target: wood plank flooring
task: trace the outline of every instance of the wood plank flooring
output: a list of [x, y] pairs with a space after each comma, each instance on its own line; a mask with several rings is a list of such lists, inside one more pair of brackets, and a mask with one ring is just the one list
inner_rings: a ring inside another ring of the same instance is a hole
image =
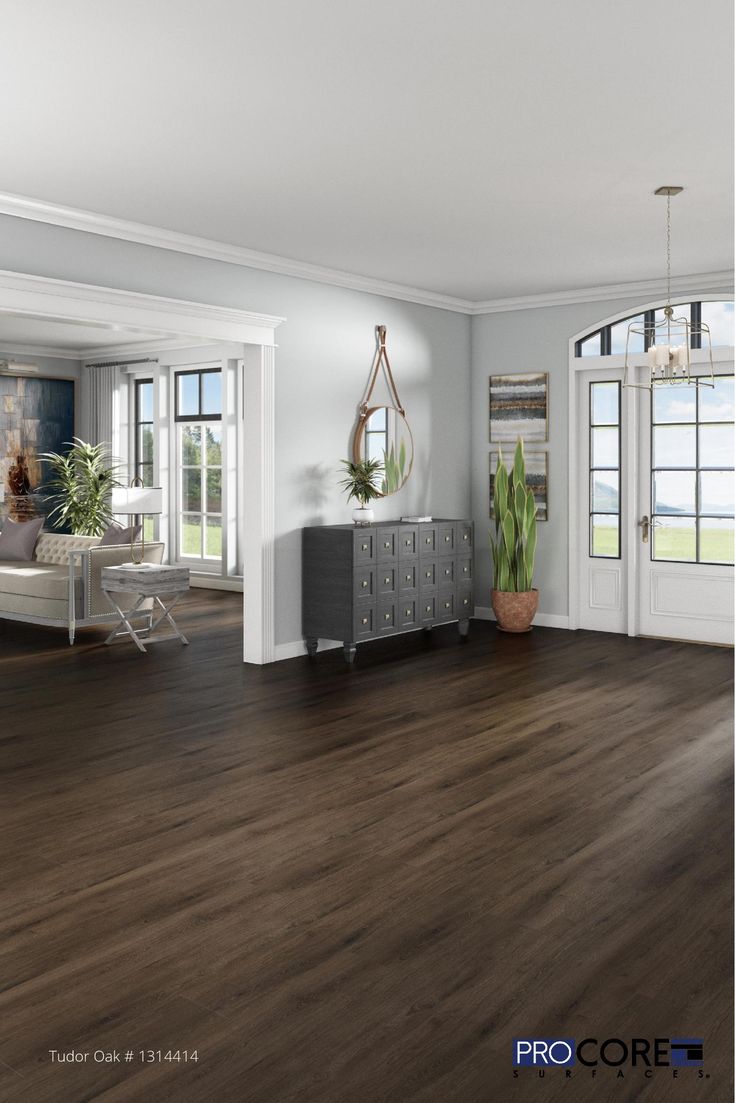
[[[200, 590], [190, 595], [178, 618], [192, 645], [164, 644], [142, 657], [130, 646], [100, 647], [104, 632], [83, 629], [79, 646], [68, 648], [63, 633], [0, 622], [0, 895], [0, 1102], [5, 1103], [449, 1103], [729, 1101], [732, 1097], [732, 758], [731, 653], [723, 649], [542, 628], [522, 637], [502, 636], [488, 623], [475, 623], [464, 646], [453, 627], [363, 646], [352, 670], [335, 651], [259, 669], [242, 666], [239, 598]], [[511, 1045], [515, 1037], [704, 1037], [705, 1075], [608, 1069], [512, 1076]], [[140, 1063], [138, 1050], [197, 1050], [198, 1063]], [[84, 1064], [52, 1063], [49, 1050], [89, 1052]], [[94, 1050], [118, 1050], [121, 1062], [94, 1063]]]

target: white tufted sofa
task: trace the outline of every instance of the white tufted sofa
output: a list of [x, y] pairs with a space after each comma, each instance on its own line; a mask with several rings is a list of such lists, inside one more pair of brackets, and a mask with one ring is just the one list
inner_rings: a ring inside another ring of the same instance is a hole
[[[0, 618], [68, 628], [70, 644], [74, 642], [76, 628], [94, 624], [103, 624], [117, 619], [101, 589], [101, 570], [106, 567], [130, 561], [130, 545], [99, 546], [99, 538], [42, 532], [36, 544], [35, 555], [32, 561], [0, 561]], [[162, 543], [145, 544], [144, 560], [155, 563], [162, 563], [164, 547]], [[121, 608], [128, 608], [134, 603], [134, 595], [126, 595], [127, 604], [121, 600]]]

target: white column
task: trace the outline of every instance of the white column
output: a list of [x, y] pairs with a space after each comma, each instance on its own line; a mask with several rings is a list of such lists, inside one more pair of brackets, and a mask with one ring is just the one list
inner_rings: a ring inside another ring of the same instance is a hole
[[243, 511], [245, 536], [243, 554], [244, 636], [244, 662], [264, 664], [275, 659], [274, 622], [275, 457], [274, 377], [275, 347], [245, 345], [242, 379], [244, 446]]

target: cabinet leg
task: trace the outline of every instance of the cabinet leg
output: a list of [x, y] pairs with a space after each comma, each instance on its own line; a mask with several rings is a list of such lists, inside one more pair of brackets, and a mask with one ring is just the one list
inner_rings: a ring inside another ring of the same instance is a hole
[[318, 638], [305, 638], [305, 644], [307, 655], [311, 658], [316, 656], [318, 648]]
[[470, 622], [469, 619], [461, 619], [459, 622], [459, 633], [461, 638], [467, 638], [469, 631]]
[[347, 663], [353, 664], [356, 656], [356, 643], [344, 641], [344, 656]]

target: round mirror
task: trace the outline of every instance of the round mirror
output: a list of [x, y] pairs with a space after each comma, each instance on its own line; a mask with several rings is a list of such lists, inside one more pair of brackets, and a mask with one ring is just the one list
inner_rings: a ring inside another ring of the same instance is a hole
[[353, 453], [355, 462], [373, 459], [379, 460], [383, 466], [383, 473], [379, 484], [382, 496], [394, 493], [403, 487], [411, 472], [413, 461], [413, 440], [409, 426], [405, 418], [397, 408], [386, 406], [370, 407], [361, 417], [355, 433]]

